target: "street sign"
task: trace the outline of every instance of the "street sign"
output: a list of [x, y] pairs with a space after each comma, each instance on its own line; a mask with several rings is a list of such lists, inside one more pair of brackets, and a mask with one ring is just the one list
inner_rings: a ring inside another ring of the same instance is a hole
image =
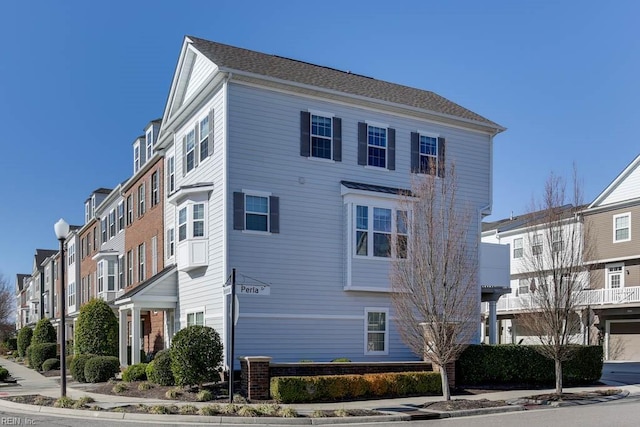
[[255, 295], [266, 296], [270, 295], [270, 285], [250, 285], [236, 284], [236, 290], [239, 294], [248, 295]]

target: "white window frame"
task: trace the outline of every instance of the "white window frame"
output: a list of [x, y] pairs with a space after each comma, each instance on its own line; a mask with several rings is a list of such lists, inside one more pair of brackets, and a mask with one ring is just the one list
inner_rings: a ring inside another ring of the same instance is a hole
[[[271, 234], [270, 229], [271, 213], [270, 198], [272, 193], [268, 192], [264, 192], [247, 190], [243, 190], [244, 196], [244, 227], [243, 231], [248, 233], [267, 234]], [[266, 230], [259, 230], [251, 229], [247, 228], [247, 215], [258, 215], [266, 217]], [[257, 197], [266, 199], [267, 208], [267, 212], [249, 211], [248, 208], [247, 198], [249, 197]]]
[[124, 257], [125, 256], [121, 255], [118, 258], [118, 264], [117, 268], [118, 272], [118, 284], [117, 288], [120, 290], [124, 289], [125, 285], [125, 268], [124, 266], [125, 262]]
[[116, 232], [116, 212], [115, 208], [109, 212], [108, 217], [108, 221], [109, 239], [113, 238], [115, 236]]
[[[407, 236], [407, 233], [400, 233], [398, 226], [398, 216], [400, 212], [406, 212], [407, 216], [407, 227], [409, 226], [411, 213], [399, 208], [396, 204], [378, 201], [363, 201], [359, 202], [354, 202], [352, 206], [353, 222], [350, 231], [353, 235], [353, 247], [351, 252], [353, 257], [363, 259], [392, 260], [398, 257], [398, 246], [397, 235]], [[390, 210], [391, 219], [390, 230], [376, 230], [374, 218], [374, 213], [376, 209]], [[384, 256], [374, 255], [375, 244], [374, 246], [375, 234], [381, 234], [388, 235], [390, 248], [390, 252], [389, 256]], [[366, 255], [358, 254], [358, 239], [357, 237], [359, 232], [363, 232], [367, 234], [367, 242]], [[358, 207], [366, 208], [367, 212], [367, 228], [358, 228]]]
[[76, 287], [75, 282], [70, 282], [72, 283], [69, 283], [67, 292], [68, 292], [67, 302], [69, 307], [74, 306], [75, 306], [76, 302]]
[[167, 229], [167, 258], [170, 259], [174, 257], [175, 255], [175, 230], [174, 228], [171, 228]]
[[134, 267], [135, 263], [134, 258], [134, 252], [132, 248], [131, 250], [127, 251], [126, 257], [127, 281], [126, 285], [131, 286], [134, 282]]
[[[364, 355], [389, 355], [389, 308], [369, 307], [365, 307], [364, 320]], [[384, 313], [385, 317], [385, 330], [383, 331], [369, 330], [369, 313]], [[369, 334], [380, 334], [380, 333], [384, 334], [384, 349], [381, 351], [369, 350]]]
[[[621, 289], [625, 287], [624, 279], [625, 275], [625, 267], [624, 263], [614, 263], [610, 264], [605, 264], [605, 289]], [[619, 286], [615, 287], [612, 286], [612, 279], [617, 276], [618, 276], [620, 280]]]
[[[538, 233], [532, 235], [531, 247], [532, 255], [536, 256], [540, 256], [543, 254], [544, 248], [543, 239], [543, 235], [542, 233]], [[535, 248], [540, 247], [539, 252]]]
[[513, 241], [513, 259], [523, 258], [524, 246], [524, 240], [521, 236], [520, 238], [514, 238]]
[[99, 295], [104, 293], [105, 271], [105, 269], [104, 260], [100, 260], [97, 264], [97, 294]]
[[[178, 237], [178, 242], [189, 240], [205, 239], [208, 238], [207, 233], [207, 203], [203, 201], [188, 201], [177, 207]], [[201, 230], [202, 235], [196, 235], [196, 223], [202, 223]], [[197, 218], [196, 217], [196, 207], [202, 206], [202, 216]], [[181, 212], [185, 212], [184, 218], [181, 218]], [[181, 229], [184, 230], [184, 238], [181, 234]]]
[[167, 193], [168, 195], [172, 194], [175, 190], [175, 156], [171, 156], [167, 158]]
[[138, 186], [137, 190], [138, 200], [138, 217], [142, 217], [145, 213], [145, 205], [146, 193], [145, 182], [143, 182]]
[[75, 244], [69, 244], [68, 247], [67, 252], [68, 250], [68, 265], [70, 265], [74, 264], [75, 260]]
[[[309, 110], [309, 136], [309, 158], [318, 159], [328, 161], [332, 161], [334, 153], [333, 152], [334, 121], [334, 115], [330, 113]], [[330, 119], [330, 134], [329, 136], [317, 134], [313, 133], [313, 120], [314, 116], [319, 118], [326, 119]], [[313, 139], [316, 138], [328, 141], [329, 147], [329, 157], [314, 156], [313, 151]]]
[[145, 136], [146, 154], [146, 158], [147, 160], [151, 158], [154, 144], [153, 143], [153, 127], [152, 127], [146, 132]]
[[156, 206], [160, 201], [159, 194], [159, 190], [160, 174], [159, 170], [157, 170], [152, 173], [151, 178], [151, 207]]
[[[419, 168], [420, 172], [426, 174], [432, 174], [438, 177], [439, 166], [439, 156], [440, 148], [438, 140], [440, 136], [439, 134], [423, 131], [418, 130], [418, 134]], [[435, 147], [436, 151], [434, 155], [422, 152], [422, 137], [428, 138], [435, 139]], [[435, 163], [435, 171], [425, 170], [422, 169], [422, 161], [423, 157], [427, 159], [426, 162], [427, 166], [429, 162], [427, 158], [433, 158]]]
[[[631, 212], [625, 212], [627, 213], [618, 214], [613, 216], [613, 243], [627, 242], [631, 240]], [[618, 229], [616, 223], [617, 219], [627, 217], [628, 221], [627, 227]], [[617, 230], [624, 230], [625, 228], [628, 229], [628, 234], [627, 238], [621, 239], [617, 239]]]
[[[195, 309], [187, 310], [185, 314], [186, 315], [185, 320], [185, 326], [199, 325], [199, 323], [197, 323], [198, 314], [202, 314], [202, 326], [206, 326], [205, 317], [205, 307]], [[194, 323], [190, 323], [190, 318], [192, 318]]]
[[[211, 124], [209, 118], [209, 114], [206, 114], [205, 116], [197, 121], [199, 140], [197, 143], [198, 157], [200, 162], [204, 161], [212, 155], [208, 152], [209, 148], [209, 136], [211, 128]], [[207, 123], [207, 132], [205, 133], [202, 132], [202, 124], [206, 121]], [[204, 157], [202, 157], [202, 150], [204, 145], [207, 149], [207, 155]]]
[[[186, 140], [184, 148], [185, 150], [184, 157], [185, 155], [185, 163], [184, 161], [185, 169], [185, 174], [190, 172], [196, 168], [197, 152], [196, 147], [197, 149], [197, 143], [195, 140], [195, 129], [190, 129], [185, 135]], [[189, 166], [189, 155], [193, 155], [193, 159], [191, 168]], [[189, 150], [190, 139], [193, 143], [193, 146]]]
[[125, 225], [130, 225], [133, 223], [134, 219], [134, 200], [133, 193], [132, 193], [127, 196], [126, 202], [127, 208], [126, 206], [127, 214], [127, 224]]
[[106, 291], [109, 292], [114, 292], [116, 289], [116, 279], [117, 275], [116, 270], [117, 270], [116, 266], [116, 262], [112, 260], [105, 260], [106, 264]]
[[145, 243], [141, 243], [137, 248], [137, 270], [138, 274], [137, 278], [139, 283], [144, 281], [146, 277], [145, 262], [146, 264], [146, 250]]
[[134, 151], [134, 174], [138, 172], [140, 170], [141, 166], [141, 150], [140, 143], [137, 141], [134, 145], [133, 149]]
[[120, 201], [117, 206], [117, 228], [118, 232], [120, 232], [124, 230], [125, 224], [125, 214], [124, 201]]
[[[388, 147], [389, 143], [389, 136], [388, 125], [369, 121], [367, 121], [367, 132], [366, 136], [367, 140], [367, 159], [366, 166], [369, 167], [379, 169], [388, 169], [389, 159]], [[370, 128], [376, 128], [384, 130], [384, 136], [385, 142], [384, 147], [382, 146], [371, 144], [369, 138]], [[385, 160], [383, 166], [375, 165], [370, 164], [370, 158], [369, 149], [371, 148], [380, 149], [384, 149]]]

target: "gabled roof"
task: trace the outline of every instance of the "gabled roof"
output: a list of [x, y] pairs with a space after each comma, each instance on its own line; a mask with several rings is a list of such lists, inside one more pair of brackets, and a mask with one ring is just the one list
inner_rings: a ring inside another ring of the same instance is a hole
[[267, 54], [189, 36], [185, 40], [210, 60], [222, 71], [247, 73], [310, 86], [417, 108], [442, 115], [472, 121], [495, 129], [497, 133], [505, 129], [496, 123], [453, 102], [433, 92], [388, 82], [341, 70], [275, 55]]
[[[43, 262], [49, 257], [56, 254], [59, 250], [36, 249], [35, 256], [35, 264], [37, 267], [41, 267]], [[71, 227], [70, 225], [70, 229], [71, 231]]]
[[[640, 164], [640, 155], [638, 155], [606, 188], [603, 192], [598, 195], [595, 199], [589, 206], [590, 209], [598, 206], [602, 204], [615, 190], [619, 188], [622, 183], [627, 179], [636, 171], [636, 178]], [[640, 196], [640, 192], [636, 193]]]
[[16, 293], [20, 293], [23, 289], [24, 283], [24, 279], [31, 276], [31, 274], [17, 274], [16, 279]]
[[[520, 216], [516, 216], [491, 222], [482, 222], [482, 232], [495, 230], [497, 233], [514, 230], [530, 226], [538, 225], [547, 219], [549, 214], [546, 209], [525, 214]], [[583, 210], [587, 205], [583, 205], [576, 207], [572, 204], [565, 204], [565, 205], [558, 207], [556, 213], [559, 217], [564, 219], [572, 217], [575, 213]]]

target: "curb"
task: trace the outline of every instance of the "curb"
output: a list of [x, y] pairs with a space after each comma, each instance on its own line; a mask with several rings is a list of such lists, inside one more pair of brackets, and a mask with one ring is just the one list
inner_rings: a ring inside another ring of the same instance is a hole
[[402, 414], [393, 414], [370, 416], [333, 417], [321, 418], [294, 418], [272, 417], [242, 417], [164, 414], [160, 415], [135, 413], [125, 413], [106, 411], [99, 411], [41, 406], [18, 403], [0, 399], [0, 407], [21, 412], [47, 414], [59, 416], [70, 416], [78, 418], [114, 420], [123, 420], [170, 423], [179, 423], [226, 424], [269, 425], [327, 425], [336, 424], [409, 421], [412, 417]]
[[582, 400], [564, 401], [557, 401], [541, 400], [521, 398], [510, 400], [508, 402], [515, 405], [545, 405], [553, 407], [562, 407], [577, 406], [600, 403], [621, 399], [627, 397], [630, 392], [626, 390], [622, 390], [621, 392], [613, 395], [596, 397]]

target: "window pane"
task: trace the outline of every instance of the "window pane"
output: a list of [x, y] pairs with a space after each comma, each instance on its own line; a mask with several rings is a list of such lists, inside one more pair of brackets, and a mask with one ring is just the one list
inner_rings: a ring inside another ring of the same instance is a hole
[[391, 236], [390, 234], [374, 233], [374, 244], [373, 255], [377, 257], [390, 257], [390, 242]]
[[357, 231], [356, 236], [357, 241], [356, 244], [356, 254], [366, 256], [368, 253], [367, 247], [368, 245], [368, 233], [363, 231]]
[[199, 220], [204, 219], [204, 204], [197, 204], [193, 206], [193, 219], [195, 220]]
[[200, 134], [202, 140], [202, 137], [209, 134], [209, 119], [207, 115], [200, 123]]
[[384, 333], [368, 333], [367, 335], [368, 339], [367, 348], [368, 351], [372, 352], [381, 351], [379, 352], [385, 351], [384, 344]]
[[357, 220], [357, 226], [356, 224], [357, 229], [361, 229], [365, 230], [368, 229], [368, 208], [365, 206], [357, 206], [357, 210], [356, 214]]
[[381, 147], [386, 147], [386, 134], [387, 130], [386, 129], [373, 126], [368, 126], [368, 141], [369, 145]]
[[194, 221], [193, 226], [193, 236], [196, 237], [203, 237], [204, 235], [204, 222], [202, 221]]
[[407, 212], [405, 211], [397, 211], [397, 232], [401, 234], [406, 234], [407, 232]]
[[381, 167], [386, 167], [386, 150], [381, 148], [369, 147], [368, 154], [368, 165], [372, 166]]
[[312, 135], [322, 136], [324, 137], [331, 138], [331, 125], [332, 119], [328, 117], [324, 117], [320, 116], [312, 115], [312, 127], [311, 129]]
[[268, 201], [267, 197], [265, 197], [246, 195], [246, 211], [254, 213], [268, 213]]
[[182, 224], [186, 222], [187, 218], [187, 209], [185, 208], [179, 210], [179, 224]]
[[258, 214], [249, 214], [249, 212], [246, 216], [246, 229], [248, 230], [263, 231], [267, 231], [267, 216]]
[[374, 231], [391, 232], [391, 209], [374, 208], [373, 212], [374, 220], [373, 227]]
[[320, 138], [313, 136], [311, 144], [311, 155], [314, 157], [324, 158], [327, 159], [331, 159], [331, 151], [332, 143], [331, 139]]
[[433, 137], [424, 136], [420, 136], [420, 154], [433, 156], [437, 156], [437, 139]]

